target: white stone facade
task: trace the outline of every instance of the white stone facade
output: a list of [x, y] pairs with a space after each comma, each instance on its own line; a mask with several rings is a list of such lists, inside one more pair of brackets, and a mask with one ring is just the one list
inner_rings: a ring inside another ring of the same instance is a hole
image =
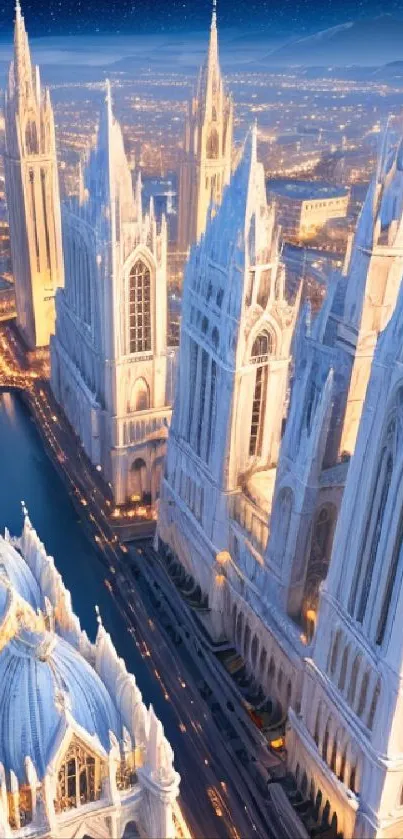
[[[273, 207], [267, 204], [263, 168], [256, 158], [256, 127], [247, 136], [242, 158], [224, 194], [221, 206], [209, 219], [203, 240], [192, 249], [185, 275], [179, 373], [158, 517], [158, 538], [176, 555], [215, 605], [216, 632], [235, 635], [238, 617], [245, 622], [237, 630], [247, 646], [244, 656], [260, 661], [265, 639], [266, 655], [278, 644], [272, 639], [262, 616], [265, 610], [267, 577], [262, 556], [266, 548], [268, 511], [279, 452], [289, 370], [290, 348], [299, 302], [290, 305], [284, 297], [284, 267], [280, 259], [279, 236]], [[281, 688], [287, 690], [286, 674]]]
[[7, 532], [0, 544], [0, 836], [69, 837], [95, 836], [115, 839], [125, 834], [166, 839], [190, 836], [177, 800], [180, 778], [173, 766], [173, 753], [152, 707], [146, 709], [134, 676], [128, 673], [100, 619], [95, 645], [90, 642], [71, 606], [71, 597], [33, 528], [25, 511], [24, 529], [20, 538], [11, 538]]
[[316, 794], [321, 791], [323, 807], [328, 802], [330, 816], [336, 813], [338, 826], [346, 836], [369, 837], [399, 837], [403, 835], [402, 687], [403, 649], [399, 616], [403, 598], [402, 557], [403, 531], [402, 460], [403, 384], [401, 338], [403, 319], [402, 289], [395, 312], [379, 339], [373, 364], [355, 452], [349, 472], [337, 527], [329, 574], [322, 590], [316, 635], [311, 655], [306, 662], [300, 715], [291, 714], [287, 740], [290, 765], [295, 772], [299, 764], [300, 783], [303, 771], [307, 773], [307, 785], [313, 782]]
[[160, 477], [171, 413], [172, 384], [174, 375], [175, 355], [167, 350], [167, 229], [165, 219], [157, 227], [152, 202], [146, 216], [142, 212], [140, 176], [133, 195], [131, 175], [124, 151], [121, 129], [112, 112], [110, 88], [108, 84], [105, 104], [99, 128], [95, 149], [91, 152], [84, 176], [82, 196], [63, 211], [63, 238], [66, 281], [56, 300], [57, 316], [56, 335], [51, 344], [52, 389], [92, 462], [102, 467], [104, 477], [111, 484], [115, 503], [122, 504], [133, 498], [155, 500], [159, 493]]
[[42, 91], [38, 67], [32, 68], [28, 41], [20, 6], [17, 0], [14, 41], [14, 58], [10, 66], [5, 103], [5, 181], [9, 220], [12, 261], [15, 286], [18, 327], [29, 349], [47, 346], [55, 326], [55, 290], [63, 284], [63, 264], [61, 234], [60, 203], [53, 113], [48, 89]]
[[[257, 257], [262, 242], [274, 240], [251, 222], [251, 183], [260, 183], [254, 155], [247, 142], [242, 161], [223, 197], [221, 208], [210, 219], [200, 245], [192, 250], [186, 272], [180, 356], [181, 363], [158, 520], [158, 538], [181, 562], [207, 593], [215, 632], [230, 639], [268, 695], [289, 711], [291, 725], [288, 735], [289, 761], [304, 794], [316, 799], [320, 819], [324, 815], [348, 836], [403, 836], [400, 736], [398, 732], [401, 642], [392, 635], [400, 632], [394, 616], [400, 595], [399, 477], [400, 391], [397, 381], [401, 364], [399, 322], [403, 316], [402, 300], [394, 314], [403, 272], [401, 237], [403, 210], [402, 149], [390, 152], [387, 135], [343, 270], [332, 277], [321, 312], [312, 324], [309, 307], [305, 306], [293, 335], [297, 301], [283, 320], [272, 296], [259, 316], [259, 296], [247, 292], [259, 286], [258, 260], [250, 257], [251, 241]], [[250, 456], [257, 377], [251, 371], [251, 346], [263, 329], [273, 329], [273, 353], [265, 383], [269, 397], [259, 439], [260, 455]], [[366, 624], [347, 614], [340, 592], [350, 586], [354, 570], [368, 600]], [[289, 351], [292, 335], [294, 360], [285, 432], [280, 442], [289, 372]], [[369, 625], [379, 626], [380, 614], [386, 615], [381, 642], [368, 637]], [[363, 408], [377, 340], [383, 329], [367, 401]], [[333, 558], [318, 617], [320, 591], [328, 572], [334, 541]], [[185, 376], [196, 381], [195, 396], [184, 388]], [[248, 200], [241, 199], [242, 183], [249, 183]], [[386, 560], [394, 576], [379, 573]], [[351, 462], [359, 426], [361, 443]], [[217, 308], [217, 291], [222, 283], [224, 291]], [[284, 354], [277, 365], [275, 355], [282, 345]], [[342, 504], [342, 521], [336, 524]]]
[[211, 203], [220, 204], [224, 188], [229, 183], [232, 163], [233, 109], [232, 100], [225, 90], [219, 63], [216, 12], [214, 8], [212, 19], [209, 46], [205, 64], [201, 69], [195, 94], [190, 103], [186, 124], [184, 148], [180, 171], [179, 214], [178, 227], [178, 250], [185, 254], [191, 245], [199, 240], [205, 229], [208, 212]]

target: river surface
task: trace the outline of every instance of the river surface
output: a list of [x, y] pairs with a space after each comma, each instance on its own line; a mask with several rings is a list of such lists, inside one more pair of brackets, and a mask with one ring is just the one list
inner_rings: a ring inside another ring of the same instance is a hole
[[54, 557], [55, 563], [72, 595], [73, 608], [80, 619], [81, 625], [88, 633], [91, 641], [95, 641], [96, 627], [95, 605], [99, 606], [104, 625], [111, 635], [118, 653], [124, 658], [129, 671], [134, 674], [147, 706], [151, 702], [164, 724], [167, 735], [173, 746], [178, 742], [178, 733], [169, 704], [165, 702], [158, 682], [151, 677], [139, 651], [127, 630], [127, 626], [104, 583], [105, 577], [109, 575], [86, 534], [62, 480], [46, 453], [41, 439], [27, 408], [18, 396], [6, 393], [0, 395], [0, 533], [7, 527], [13, 535], [20, 535], [23, 521], [20, 500], [25, 501], [32, 522], [48, 553]]

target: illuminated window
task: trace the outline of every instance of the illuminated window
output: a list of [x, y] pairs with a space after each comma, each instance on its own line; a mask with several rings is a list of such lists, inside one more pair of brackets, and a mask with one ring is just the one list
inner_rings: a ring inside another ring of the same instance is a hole
[[256, 358], [267, 355], [272, 354], [273, 350], [273, 339], [271, 334], [267, 332], [262, 332], [254, 341], [251, 354], [251, 358]]
[[131, 269], [129, 284], [129, 305], [130, 353], [150, 352], [152, 348], [151, 333], [151, 277], [149, 268], [139, 259]]
[[65, 759], [58, 772], [57, 795], [55, 802], [55, 808], [58, 813], [99, 799], [101, 794], [100, 762], [87, 752], [78, 743], [73, 743], [68, 749]]

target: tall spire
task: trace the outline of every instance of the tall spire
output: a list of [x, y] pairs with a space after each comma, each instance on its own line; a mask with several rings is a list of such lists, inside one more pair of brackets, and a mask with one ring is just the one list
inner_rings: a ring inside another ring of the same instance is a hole
[[29, 96], [34, 94], [34, 80], [28, 41], [23, 14], [21, 9], [20, 0], [16, 0], [15, 11], [14, 42], [14, 61], [10, 69], [8, 95], [12, 97], [16, 93], [25, 97]]
[[213, 0], [212, 8], [212, 12], [211, 29], [216, 29], [217, 27], [217, 0]]

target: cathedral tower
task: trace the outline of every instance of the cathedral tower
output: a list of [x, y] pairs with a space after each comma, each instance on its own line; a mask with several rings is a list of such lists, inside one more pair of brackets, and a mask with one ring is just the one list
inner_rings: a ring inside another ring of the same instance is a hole
[[403, 140], [395, 154], [390, 155], [388, 145], [388, 132], [386, 130], [380, 152], [376, 174], [369, 190], [356, 238], [348, 273], [349, 278], [346, 294], [343, 329], [339, 331], [339, 340], [354, 359], [339, 452], [345, 456], [353, 454], [378, 334], [384, 329], [394, 309], [403, 272]]
[[55, 293], [58, 286], [63, 286], [63, 270], [59, 190], [53, 113], [48, 89], [42, 92], [38, 68], [32, 68], [27, 36], [20, 6], [17, 0], [14, 41], [14, 58], [10, 66], [5, 104], [5, 178], [10, 230], [10, 236], [17, 308], [17, 323], [29, 349], [47, 346], [55, 325]]
[[[241, 160], [226, 189], [219, 210], [208, 217], [205, 235], [192, 250], [185, 274], [181, 336], [179, 372], [159, 513], [158, 535], [198, 582], [204, 593], [214, 595], [216, 555], [231, 548], [231, 523], [236, 507], [248, 506], [248, 543], [267, 534], [267, 514], [253, 498], [270, 495], [266, 488], [273, 484], [272, 470], [278, 456], [289, 369], [290, 347], [298, 304], [289, 305], [284, 293], [284, 267], [281, 261], [274, 207], [267, 204], [263, 166], [256, 159], [256, 126], [247, 136]], [[245, 592], [250, 578], [255, 592], [259, 575], [264, 575], [264, 564], [253, 547], [247, 570], [235, 556], [227, 568], [235, 592]]]
[[395, 313], [379, 338], [360, 425], [355, 453], [351, 463], [336, 531], [329, 573], [321, 595], [317, 629], [312, 654], [306, 662], [301, 714], [290, 713], [291, 727], [288, 734], [288, 759], [300, 782], [318, 804], [319, 820], [324, 809], [345, 836], [374, 837], [397, 837], [403, 835], [403, 740], [401, 723], [403, 711], [403, 643], [401, 629], [401, 614], [403, 599], [403, 389], [402, 362], [403, 294], [401, 289]]
[[205, 63], [200, 72], [195, 94], [190, 103], [186, 126], [184, 151], [180, 171], [178, 246], [179, 252], [186, 253], [191, 245], [199, 240], [205, 229], [207, 213], [211, 202], [220, 204], [224, 187], [229, 181], [231, 173], [233, 118], [233, 109], [231, 97], [226, 93], [219, 63], [217, 22], [216, 17], [216, 4], [214, 0], [209, 47]]
[[351, 250], [343, 270], [331, 279], [321, 311], [313, 323], [307, 311], [301, 320], [294, 346], [294, 373], [290, 405], [277, 473], [270, 527], [268, 556], [271, 578], [270, 590], [272, 598], [311, 635], [316, 618], [319, 588], [328, 571], [334, 533], [352, 453], [354, 449], [378, 335], [385, 327], [394, 311], [403, 273], [403, 145], [391, 152], [386, 134], [383, 140], [376, 171], [360, 214]]
[[157, 498], [161, 467], [170, 418], [170, 385], [174, 359], [167, 351], [167, 303], [166, 270], [167, 230], [165, 219], [157, 226], [151, 201], [148, 214], [143, 214], [140, 176], [133, 192], [131, 173], [126, 159], [121, 128], [113, 114], [109, 82], [96, 144], [90, 155], [80, 196], [63, 213], [63, 233], [66, 281], [65, 288], [58, 293], [56, 335], [52, 343], [52, 387], [93, 464], [102, 466], [105, 479], [111, 483], [116, 503], [121, 504], [131, 499]]

